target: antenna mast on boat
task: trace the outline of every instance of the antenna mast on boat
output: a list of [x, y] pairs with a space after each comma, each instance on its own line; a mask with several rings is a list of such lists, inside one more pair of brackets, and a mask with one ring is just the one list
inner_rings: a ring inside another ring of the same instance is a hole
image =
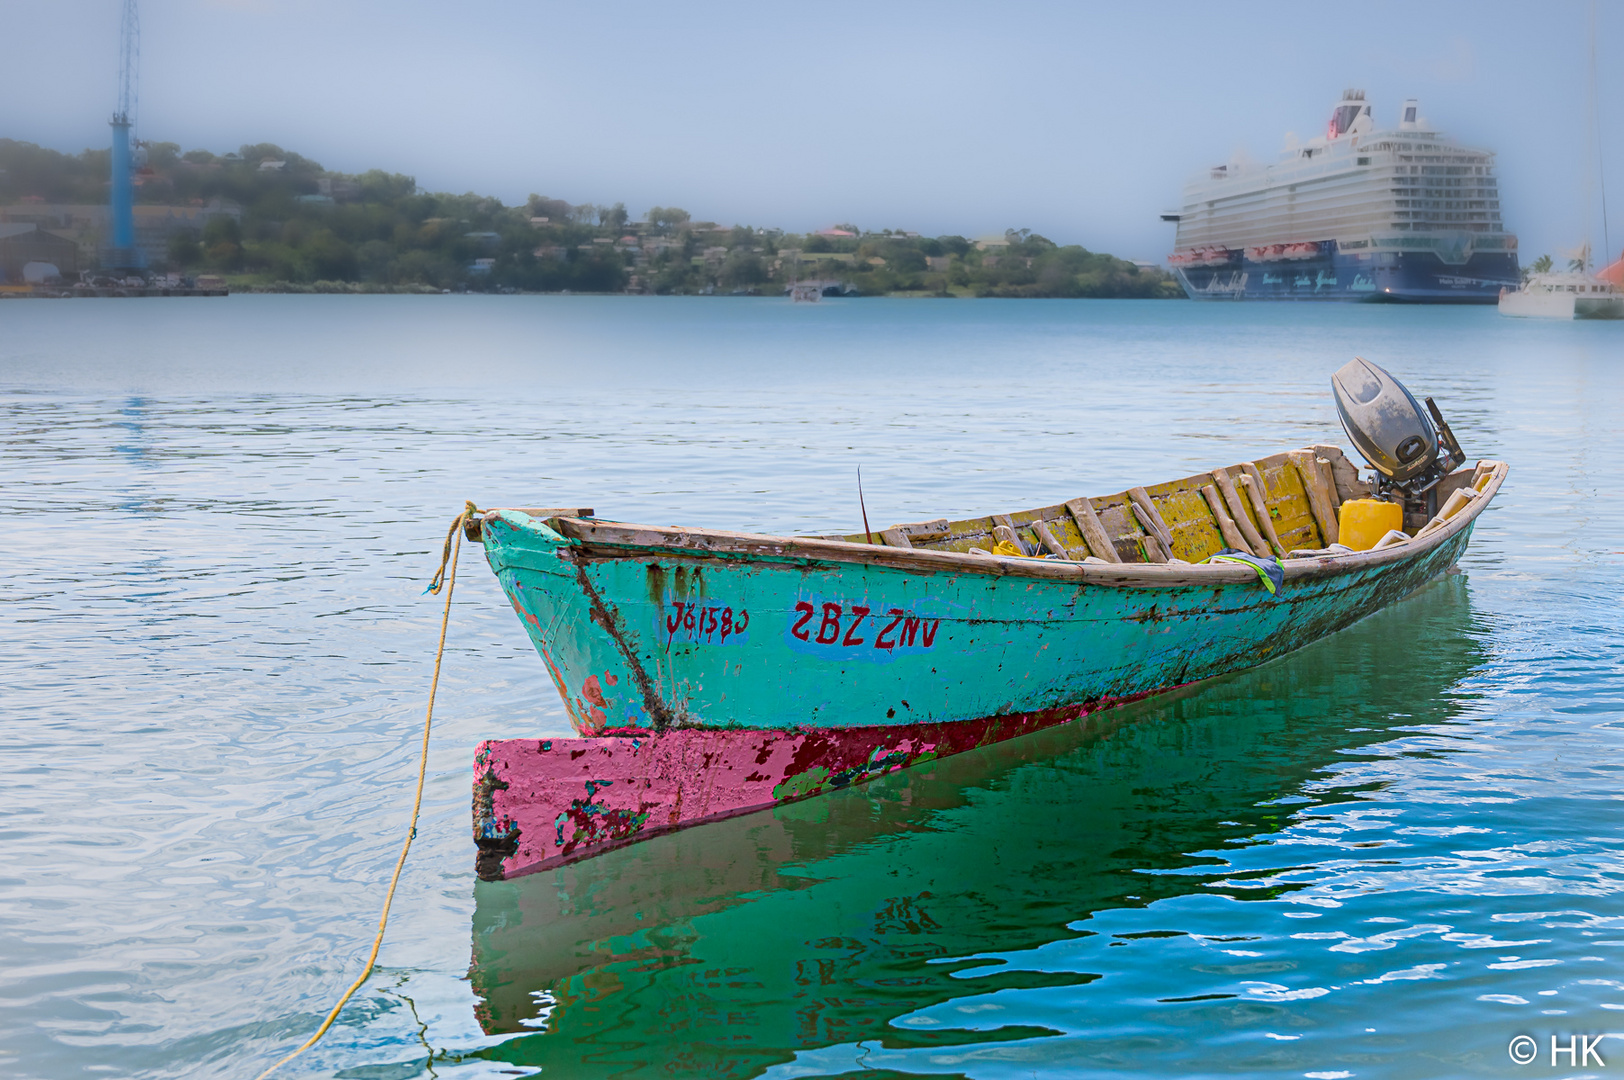
[[1603, 263], [1611, 262], [1612, 253], [1608, 223], [1605, 176], [1605, 159], [1598, 103], [1597, 36], [1597, 0], [1592, 0], [1589, 13], [1589, 61], [1588, 82], [1589, 140], [1594, 142], [1597, 178], [1600, 185], [1601, 209], [1604, 236], [1603, 253]]

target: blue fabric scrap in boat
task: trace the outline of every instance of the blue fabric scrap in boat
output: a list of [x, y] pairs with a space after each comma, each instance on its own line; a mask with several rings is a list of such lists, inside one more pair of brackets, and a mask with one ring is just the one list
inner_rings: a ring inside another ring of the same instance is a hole
[[1261, 583], [1271, 594], [1276, 595], [1283, 584], [1284, 569], [1282, 564], [1278, 558], [1262, 559], [1234, 549], [1226, 548], [1202, 561], [1209, 562], [1227, 562], [1251, 566], [1258, 573]]

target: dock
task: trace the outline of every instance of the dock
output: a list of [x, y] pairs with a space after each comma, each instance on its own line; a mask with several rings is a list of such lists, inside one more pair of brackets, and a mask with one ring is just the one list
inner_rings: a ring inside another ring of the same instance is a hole
[[37, 285], [25, 287], [0, 286], [0, 299], [20, 299], [24, 298], [57, 299], [100, 297], [222, 297], [229, 295], [229, 289], [223, 286], [207, 288], [174, 286], [140, 286]]

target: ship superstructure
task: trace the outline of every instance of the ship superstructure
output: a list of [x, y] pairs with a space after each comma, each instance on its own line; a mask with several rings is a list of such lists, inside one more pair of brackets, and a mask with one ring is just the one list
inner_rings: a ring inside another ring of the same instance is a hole
[[1287, 148], [1278, 162], [1265, 165], [1235, 161], [1212, 168], [1187, 182], [1180, 212], [1162, 216], [1178, 225], [1175, 250], [1168, 261], [1191, 298], [1353, 299], [1422, 302], [1495, 303], [1501, 289], [1519, 282], [1515, 236], [1504, 229], [1493, 152], [1463, 146], [1429, 127], [1414, 99], [1405, 102], [1397, 127], [1378, 129], [1362, 90], [1347, 90], [1333, 112], [1326, 135]]

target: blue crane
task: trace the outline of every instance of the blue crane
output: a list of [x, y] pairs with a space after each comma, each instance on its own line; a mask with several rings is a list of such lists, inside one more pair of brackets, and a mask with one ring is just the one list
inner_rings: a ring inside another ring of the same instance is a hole
[[138, 103], [140, 36], [137, 0], [125, 0], [122, 15], [118, 107], [112, 118], [111, 183], [109, 211], [111, 238], [104, 260], [106, 266], [113, 269], [142, 269], [145, 260], [135, 243], [133, 214], [132, 137]]

